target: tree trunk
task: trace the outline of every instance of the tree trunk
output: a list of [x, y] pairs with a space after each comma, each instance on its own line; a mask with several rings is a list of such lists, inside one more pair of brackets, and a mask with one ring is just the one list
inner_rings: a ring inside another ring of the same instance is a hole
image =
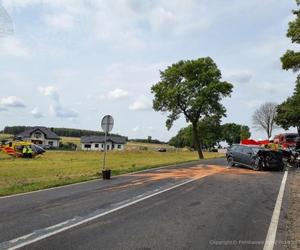
[[195, 147], [198, 153], [199, 159], [204, 159], [203, 153], [202, 150], [202, 145], [201, 140], [199, 136], [198, 126], [198, 122], [193, 122], [195, 123], [192, 123], [193, 130], [193, 134], [195, 145]]

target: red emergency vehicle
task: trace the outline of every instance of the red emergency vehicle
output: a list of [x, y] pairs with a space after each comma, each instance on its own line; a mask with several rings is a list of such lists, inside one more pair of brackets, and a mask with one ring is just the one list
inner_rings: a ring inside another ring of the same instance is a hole
[[298, 137], [298, 134], [296, 133], [281, 133], [283, 134], [276, 135], [274, 138], [274, 143], [276, 144], [280, 144], [282, 147], [283, 148], [295, 147], [296, 145], [296, 141]]

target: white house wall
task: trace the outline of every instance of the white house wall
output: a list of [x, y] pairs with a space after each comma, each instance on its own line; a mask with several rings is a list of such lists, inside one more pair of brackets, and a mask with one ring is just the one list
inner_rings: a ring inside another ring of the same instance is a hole
[[[85, 151], [98, 151], [106, 149], [104, 147], [104, 143], [81, 143], [81, 149]], [[114, 150], [120, 150], [118, 151], [124, 150], [124, 144], [114, 144], [115, 147]], [[108, 149], [106, 150], [112, 150], [112, 144], [111, 142], [107, 142]], [[91, 147], [90, 148], [86, 148], [85, 145], [91, 145]], [[96, 144], [100, 145], [99, 146], [97, 149]], [[118, 148], [118, 145], [120, 145], [120, 148]]]
[[57, 148], [58, 146], [59, 148], [59, 140], [50, 140], [46, 139], [44, 142], [45, 145], [50, 145], [51, 143], [50, 142], [54, 143], [53, 144], [52, 146]]

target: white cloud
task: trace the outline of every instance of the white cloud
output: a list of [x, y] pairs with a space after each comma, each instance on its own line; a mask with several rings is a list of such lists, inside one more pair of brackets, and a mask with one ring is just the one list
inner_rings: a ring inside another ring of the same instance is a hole
[[91, 95], [91, 94], [87, 96], [87, 99], [92, 100], [96, 99], [97, 100], [103, 100], [107, 97], [105, 95], [101, 94], [95, 95]]
[[0, 106], [1, 104], [4, 108], [7, 107], [25, 107], [25, 104], [19, 99], [15, 96], [10, 96], [8, 97], [2, 98], [0, 102]]
[[42, 118], [44, 116], [40, 108], [38, 107], [34, 107], [36, 108], [32, 109], [30, 113], [36, 118]]
[[55, 101], [59, 101], [59, 94], [57, 88], [54, 86], [47, 86], [45, 87], [39, 87], [39, 90], [42, 95], [49, 97], [55, 100]]
[[153, 131], [155, 129], [151, 126], [147, 126], [144, 128], [150, 131]]
[[152, 16], [150, 18], [150, 22], [152, 26], [153, 29], [159, 31], [165, 31], [171, 27], [174, 27], [178, 25], [178, 21], [175, 14], [170, 10], [168, 10], [162, 7], [158, 7], [152, 12]]
[[282, 87], [284, 86], [279, 85], [278, 87], [278, 84], [273, 84], [269, 82], [264, 82], [266, 83], [259, 84], [255, 87], [258, 87], [256, 88], [264, 92], [265, 93], [273, 93], [280, 92]]
[[141, 126], [137, 126], [133, 128], [132, 131], [136, 133], [136, 132], [140, 132], [142, 130], [143, 131], [147, 130], [151, 132], [154, 131], [154, 128], [151, 126], [139, 127]]
[[25, 8], [36, 5], [41, 5], [41, 4], [50, 6], [54, 8], [63, 8], [71, 11], [72, 10], [76, 11], [75, 10], [86, 2], [86, 0], [71, 0], [72, 1], [70, 4], [70, 0], [27, 0], [22, 1], [18, 0], [2, 0], [5, 7], [9, 9], [20, 8]]
[[11, 36], [7, 37], [1, 38], [0, 47], [0, 55], [10, 56], [15, 57], [29, 57], [31, 53], [29, 49], [24, 47], [19, 40], [18, 40], [14, 37]]
[[127, 90], [132, 93], [137, 91], [140, 92], [149, 92], [149, 88], [150, 88], [152, 84], [156, 83], [159, 79], [160, 74], [159, 71], [164, 70], [167, 66], [171, 64], [171, 62], [161, 62], [149, 64], [145, 63], [137, 62], [126, 62], [122, 62], [114, 63], [108, 66], [105, 70], [104, 76], [103, 74], [101, 80], [104, 84], [110, 87], [112, 85], [116, 87], [120, 86], [120, 82], [125, 85]]
[[70, 30], [74, 28], [75, 24], [74, 18], [72, 15], [65, 13], [58, 13], [60, 14], [56, 14], [46, 15], [44, 18], [45, 23], [49, 26], [57, 30], [65, 31], [66, 30]]
[[255, 108], [261, 105], [262, 103], [262, 101], [261, 100], [253, 99], [252, 100], [248, 100], [242, 101], [243, 104], [250, 108]]
[[126, 99], [128, 97], [129, 93], [126, 91], [122, 89], [118, 88], [114, 90], [109, 92], [108, 94], [108, 98], [111, 99]]
[[140, 131], [140, 127], [138, 126], [137, 126], [132, 129], [133, 133], [134, 131], [135, 133]]
[[246, 71], [242, 71], [230, 72], [224, 74], [224, 79], [225, 79], [233, 83], [249, 83], [251, 80], [253, 76], [253, 73], [250, 71], [244, 70]]
[[142, 95], [129, 106], [129, 109], [135, 111], [147, 111], [152, 109], [152, 104], [150, 100], [145, 96]]
[[78, 117], [78, 113], [74, 110], [73, 110], [66, 108], [63, 107], [59, 105], [50, 105], [49, 108], [49, 113], [53, 115], [60, 118], [74, 118]]

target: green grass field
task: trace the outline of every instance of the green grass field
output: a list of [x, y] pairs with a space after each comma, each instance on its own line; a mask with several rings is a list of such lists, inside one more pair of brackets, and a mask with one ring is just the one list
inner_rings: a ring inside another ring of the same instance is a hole
[[[35, 159], [15, 159], [0, 152], [0, 196], [25, 192], [74, 183], [99, 178], [100, 174], [103, 153], [97, 152], [92, 152], [76, 151], [72, 152], [56, 151], [48, 151], [46, 154]], [[194, 152], [174, 152], [160, 153], [152, 151], [123, 151], [121, 152], [109, 152], [107, 159], [108, 165], [114, 175], [131, 172], [164, 165], [197, 160], [197, 154]], [[224, 156], [217, 153], [206, 153], [205, 158], [214, 158]]]
[[8, 134], [6, 134], [0, 133], [0, 141], [10, 139], [12, 138], [12, 135]]

